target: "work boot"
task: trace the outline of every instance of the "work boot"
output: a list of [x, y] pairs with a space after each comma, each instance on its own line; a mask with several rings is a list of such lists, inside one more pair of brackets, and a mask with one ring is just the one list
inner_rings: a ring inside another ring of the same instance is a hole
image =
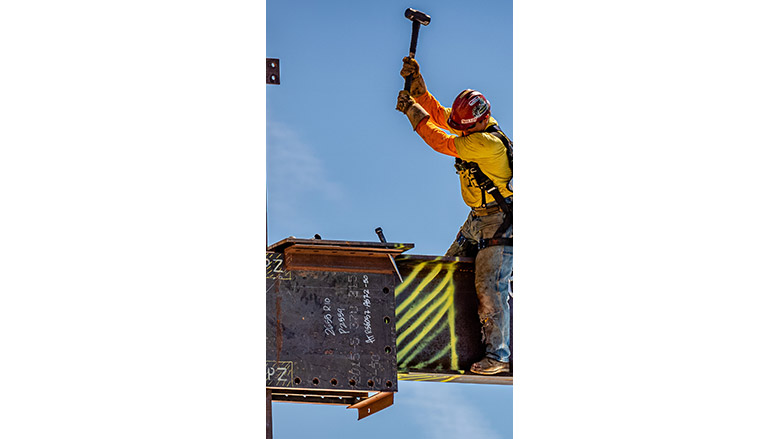
[[493, 359], [489, 357], [486, 357], [479, 361], [471, 365], [470, 371], [477, 374], [486, 375], [492, 375], [504, 372], [509, 372], [510, 368], [510, 362], [503, 362]]

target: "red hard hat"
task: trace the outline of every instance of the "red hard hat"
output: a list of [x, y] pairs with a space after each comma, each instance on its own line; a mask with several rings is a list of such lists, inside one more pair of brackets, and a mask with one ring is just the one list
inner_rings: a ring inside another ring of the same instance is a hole
[[489, 117], [490, 113], [490, 103], [479, 91], [468, 89], [460, 93], [453, 102], [451, 114], [447, 121], [449, 126], [457, 130], [462, 131], [470, 128], [474, 125]]

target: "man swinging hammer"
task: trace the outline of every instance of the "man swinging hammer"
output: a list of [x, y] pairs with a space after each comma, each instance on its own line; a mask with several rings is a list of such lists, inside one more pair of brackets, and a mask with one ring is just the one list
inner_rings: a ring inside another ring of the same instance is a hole
[[428, 91], [420, 72], [419, 63], [412, 57], [408, 56], [403, 59], [401, 74], [411, 86], [399, 92], [396, 108], [407, 116], [415, 132], [434, 150], [455, 158], [455, 166], [459, 174], [462, 198], [472, 210], [445, 256], [458, 256], [475, 257], [475, 285], [479, 303], [478, 311], [486, 353], [485, 357], [471, 366], [471, 373], [490, 375], [509, 371], [510, 315], [508, 302], [513, 259], [512, 234], [512, 144], [491, 115], [490, 103], [480, 92], [468, 89], [460, 93], [455, 99], [451, 108], [444, 107]]

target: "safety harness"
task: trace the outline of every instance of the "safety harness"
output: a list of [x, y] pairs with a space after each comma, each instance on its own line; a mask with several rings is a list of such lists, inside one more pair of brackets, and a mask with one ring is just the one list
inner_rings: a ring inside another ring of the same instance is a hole
[[[512, 238], [504, 238], [503, 235], [512, 223], [512, 205], [508, 203], [490, 178], [485, 175], [476, 162], [468, 162], [456, 157], [455, 162], [455, 168], [460, 172], [468, 172], [473, 178], [477, 185], [482, 191], [482, 202], [483, 208], [486, 204], [486, 193], [491, 194], [500, 208], [504, 213], [504, 219], [492, 238], [484, 239], [480, 239], [478, 245], [478, 250], [497, 245], [512, 246]], [[497, 125], [493, 125], [484, 130], [497, 137], [504, 145], [508, 160], [510, 171], [512, 171], [513, 159], [513, 145], [511, 141], [500, 129]], [[509, 182], [506, 187], [511, 191], [511, 176]]]

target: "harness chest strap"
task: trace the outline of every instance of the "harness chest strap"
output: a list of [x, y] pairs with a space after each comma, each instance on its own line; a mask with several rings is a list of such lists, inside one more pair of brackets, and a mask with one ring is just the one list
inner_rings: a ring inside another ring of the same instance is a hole
[[[464, 172], [468, 172], [472, 174], [477, 184], [482, 190], [483, 196], [485, 192], [490, 193], [500, 208], [504, 213], [504, 219], [502, 223], [496, 231], [493, 238], [480, 240], [478, 246], [479, 250], [492, 245], [512, 245], [512, 238], [503, 238], [502, 236], [508, 229], [512, 222], [512, 206], [508, 204], [503, 196], [493, 182], [482, 172], [477, 163], [473, 162], [465, 162], [456, 158], [456, 167]], [[485, 200], [483, 198], [483, 206]]]

